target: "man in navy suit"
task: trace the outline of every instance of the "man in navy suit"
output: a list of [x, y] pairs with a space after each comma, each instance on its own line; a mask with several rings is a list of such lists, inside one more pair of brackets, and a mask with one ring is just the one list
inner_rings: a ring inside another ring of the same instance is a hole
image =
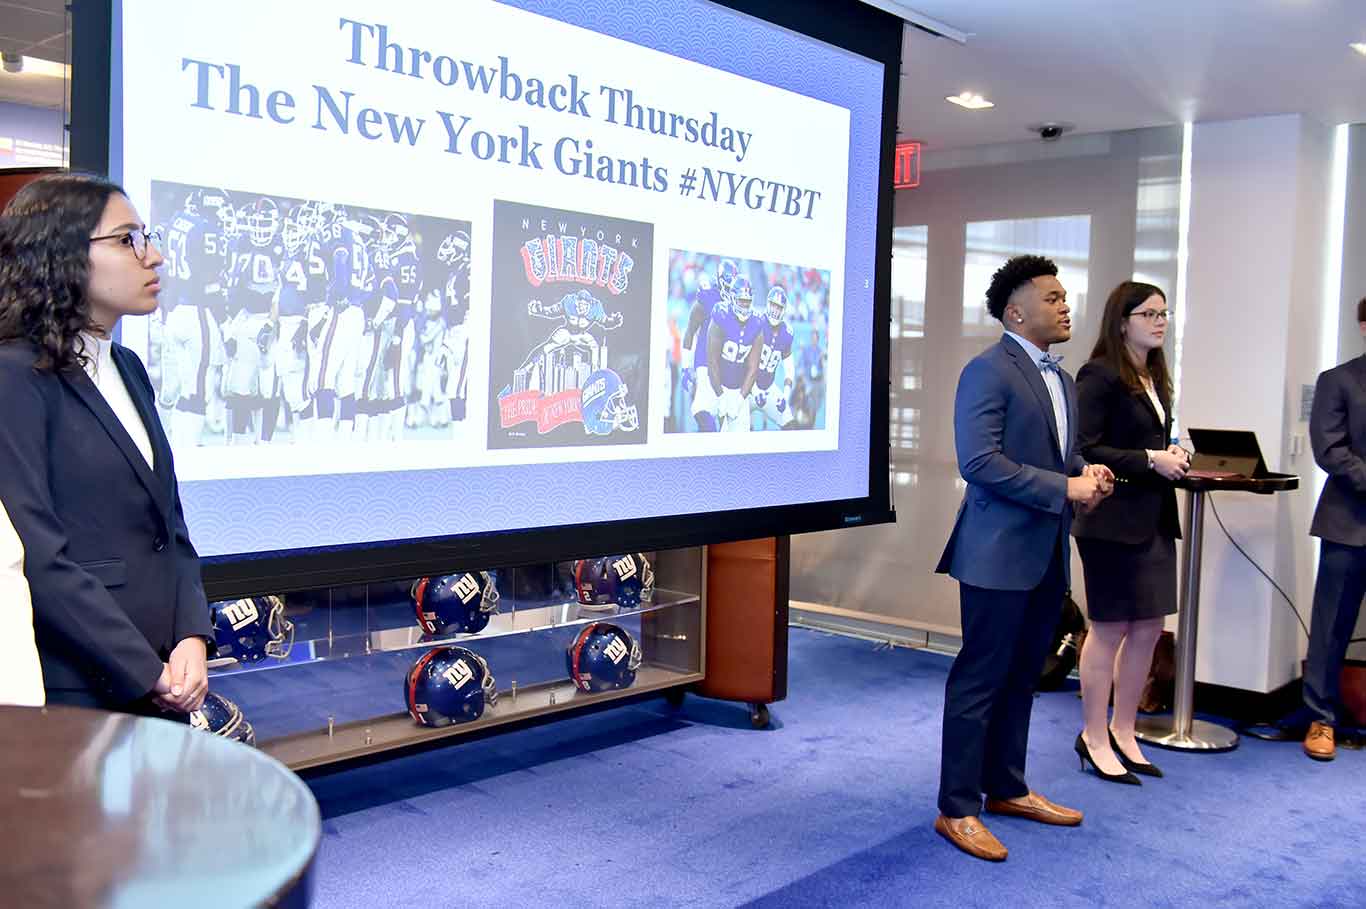
[[967, 483], [965, 496], [937, 571], [952, 575], [960, 584], [962, 644], [946, 683], [938, 832], [965, 852], [987, 860], [1002, 861], [1008, 852], [979, 819], [984, 793], [988, 812], [1062, 826], [1077, 826], [1083, 815], [1029, 790], [1024, 773], [1032, 697], [1069, 583], [1069, 531], [1074, 507], [1091, 508], [1110, 493], [1114, 478], [1105, 466], [1085, 464], [1075, 447], [1076, 397], [1074, 382], [1047, 350], [1071, 337], [1070, 310], [1053, 261], [1034, 255], [1009, 259], [994, 275], [987, 296], [988, 311], [1007, 328], [1002, 340], [969, 362], [960, 376], [955, 402], [954, 431], [959, 470]]
[[[1320, 560], [1316, 579], [1303, 696], [1313, 718], [1302, 748], [1313, 759], [1325, 761], [1335, 758], [1335, 739], [1341, 670], [1366, 590], [1366, 354], [1320, 374], [1316, 387], [1310, 421], [1310, 438], [1316, 463], [1328, 473], [1309, 532], [1321, 540]], [[1366, 297], [1357, 306], [1358, 327], [1366, 338]]]

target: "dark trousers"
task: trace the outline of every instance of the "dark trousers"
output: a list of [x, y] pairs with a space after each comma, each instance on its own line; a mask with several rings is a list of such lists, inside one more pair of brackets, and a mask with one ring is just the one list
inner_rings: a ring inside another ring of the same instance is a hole
[[1060, 613], [1066, 585], [1061, 540], [1039, 585], [1028, 591], [991, 590], [960, 584], [963, 645], [951, 668], [946, 685], [939, 808], [943, 815], [956, 818], [980, 814], [983, 793], [989, 798], [1010, 799], [1029, 794], [1025, 773], [1028, 732], [1034, 692]]
[[1303, 682], [1304, 702], [1317, 720], [1336, 727], [1338, 720], [1340, 674], [1350, 640], [1358, 619], [1362, 600], [1366, 593], [1366, 546], [1344, 545], [1321, 539], [1320, 559], [1315, 587], [1305, 676]]

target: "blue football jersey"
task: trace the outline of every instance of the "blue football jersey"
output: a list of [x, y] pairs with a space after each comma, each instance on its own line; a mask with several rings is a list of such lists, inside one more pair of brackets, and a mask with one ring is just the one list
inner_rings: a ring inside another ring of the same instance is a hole
[[704, 316], [696, 338], [694, 340], [694, 356], [693, 369], [707, 367], [707, 339], [709, 332], [711, 314], [716, 304], [721, 301], [721, 293], [714, 285], [697, 290], [693, 297], [692, 303], [703, 307]]
[[777, 370], [782, 361], [791, 354], [794, 340], [791, 330], [786, 323], [782, 322], [775, 326], [765, 320], [763, 328], [763, 349], [761, 353], [755, 387], [766, 389], [770, 388], [775, 380]]
[[761, 318], [752, 316], [743, 322], [737, 319], [727, 304], [722, 302], [713, 306], [710, 321], [724, 332], [724, 341], [721, 353], [721, 384], [723, 388], [740, 389], [744, 378], [745, 365], [754, 344], [759, 340], [764, 322]]
[[282, 278], [283, 246], [277, 242], [261, 247], [256, 246], [247, 237], [239, 237], [233, 243], [229, 252], [228, 281], [230, 289], [238, 291], [245, 289], [251, 292], [252, 297], [249, 306], [253, 311], [267, 311]]
[[167, 229], [164, 253], [167, 264], [166, 274], [173, 278], [173, 282], [182, 286], [188, 302], [197, 302], [194, 297], [218, 292], [221, 287], [228, 243], [217, 223], [199, 215], [182, 211], [175, 216]]
[[327, 273], [320, 243], [310, 240], [299, 252], [289, 258], [283, 265], [278, 306], [280, 316], [306, 316], [308, 306], [326, 299]]
[[420, 264], [415, 246], [410, 241], [392, 255], [386, 258], [386, 275], [394, 280], [399, 303], [411, 305], [419, 297], [421, 289]]
[[336, 302], [344, 300], [354, 304], [366, 304], [376, 291], [377, 282], [371, 254], [361, 234], [348, 223], [338, 223], [334, 227], [330, 237], [324, 240], [324, 261], [329, 263], [330, 273], [329, 291], [331, 299]]

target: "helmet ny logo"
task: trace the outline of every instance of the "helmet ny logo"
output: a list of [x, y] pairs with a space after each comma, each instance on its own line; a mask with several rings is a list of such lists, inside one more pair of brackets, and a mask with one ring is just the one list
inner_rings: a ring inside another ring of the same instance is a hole
[[637, 572], [635, 560], [628, 556], [616, 560], [613, 564], [613, 569], [621, 581], [629, 580], [635, 576]]
[[255, 603], [252, 599], [240, 599], [224, 607], [223, 614], [228, 620], [233, 630], [238, 631], [259, 619], [259, 612]]
[[459, 578], [453, 586], [453, 591], [462, 603], [469, 603], [479, 592], [479, 585], [474, 576], [468, 573], [466, 573]]
[[441, 674], [457, 691], [474, 678], [472, 671], [468, 664], [462, 659], [458, 659]]
[[622, 659], [626, 657], [628, 653], [627, 648], [620, 637], [614, 637], [604, 650], [604, 655], [608, 657], [614, 664], [620, 663]]

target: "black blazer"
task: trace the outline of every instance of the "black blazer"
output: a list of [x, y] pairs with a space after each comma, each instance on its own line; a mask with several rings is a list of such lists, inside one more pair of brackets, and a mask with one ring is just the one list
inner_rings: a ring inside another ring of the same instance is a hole
[[1171, 405], [1162, 390], [1157, 391], [1167, 417], [1162, 421], [1145, 392], [1133, 392], [1110, 365], [1100, 360], [1090, 360], [1077, 374], [1079, 422], [1078, 445], [1086, 462], [1106, 465], [1122, 481], [1116, 484], [1114, 493], [1088, 514], [1078, 513], [1072, 530], [1076, 537], [1135, 544], [1146, 542], [1158, 533], [1173, 539], [1181, 537], [1174, 485], [1147, 467], [1146, 450], [1166, 450], [1171, 428]]
[[1328, 475], [1314, 514], [1310, 533], [1325, 540], [1351, 546], [1366, 546], [1366, 354], [1321, 374], [1317, 382], [1310, 420], [1310, 438], [1315, 461]]
[[111, 353], [151, 438], [156, 471], [152, 470], [92, 380], [79, 367], [60, 374], [35, 369], [36, 348], [20, 340], [0, 344], [0, 497], [25, 547], [25, 573], [31, 588], [35, 630], [49, 702], [118, 708], [151, 692], [172, 647], [189, 636], [213, 637], [197, 554], [191, 544], [181, 508], [170, 448], [156, 413], [152, 387], [140, 359], [117, 343]]

